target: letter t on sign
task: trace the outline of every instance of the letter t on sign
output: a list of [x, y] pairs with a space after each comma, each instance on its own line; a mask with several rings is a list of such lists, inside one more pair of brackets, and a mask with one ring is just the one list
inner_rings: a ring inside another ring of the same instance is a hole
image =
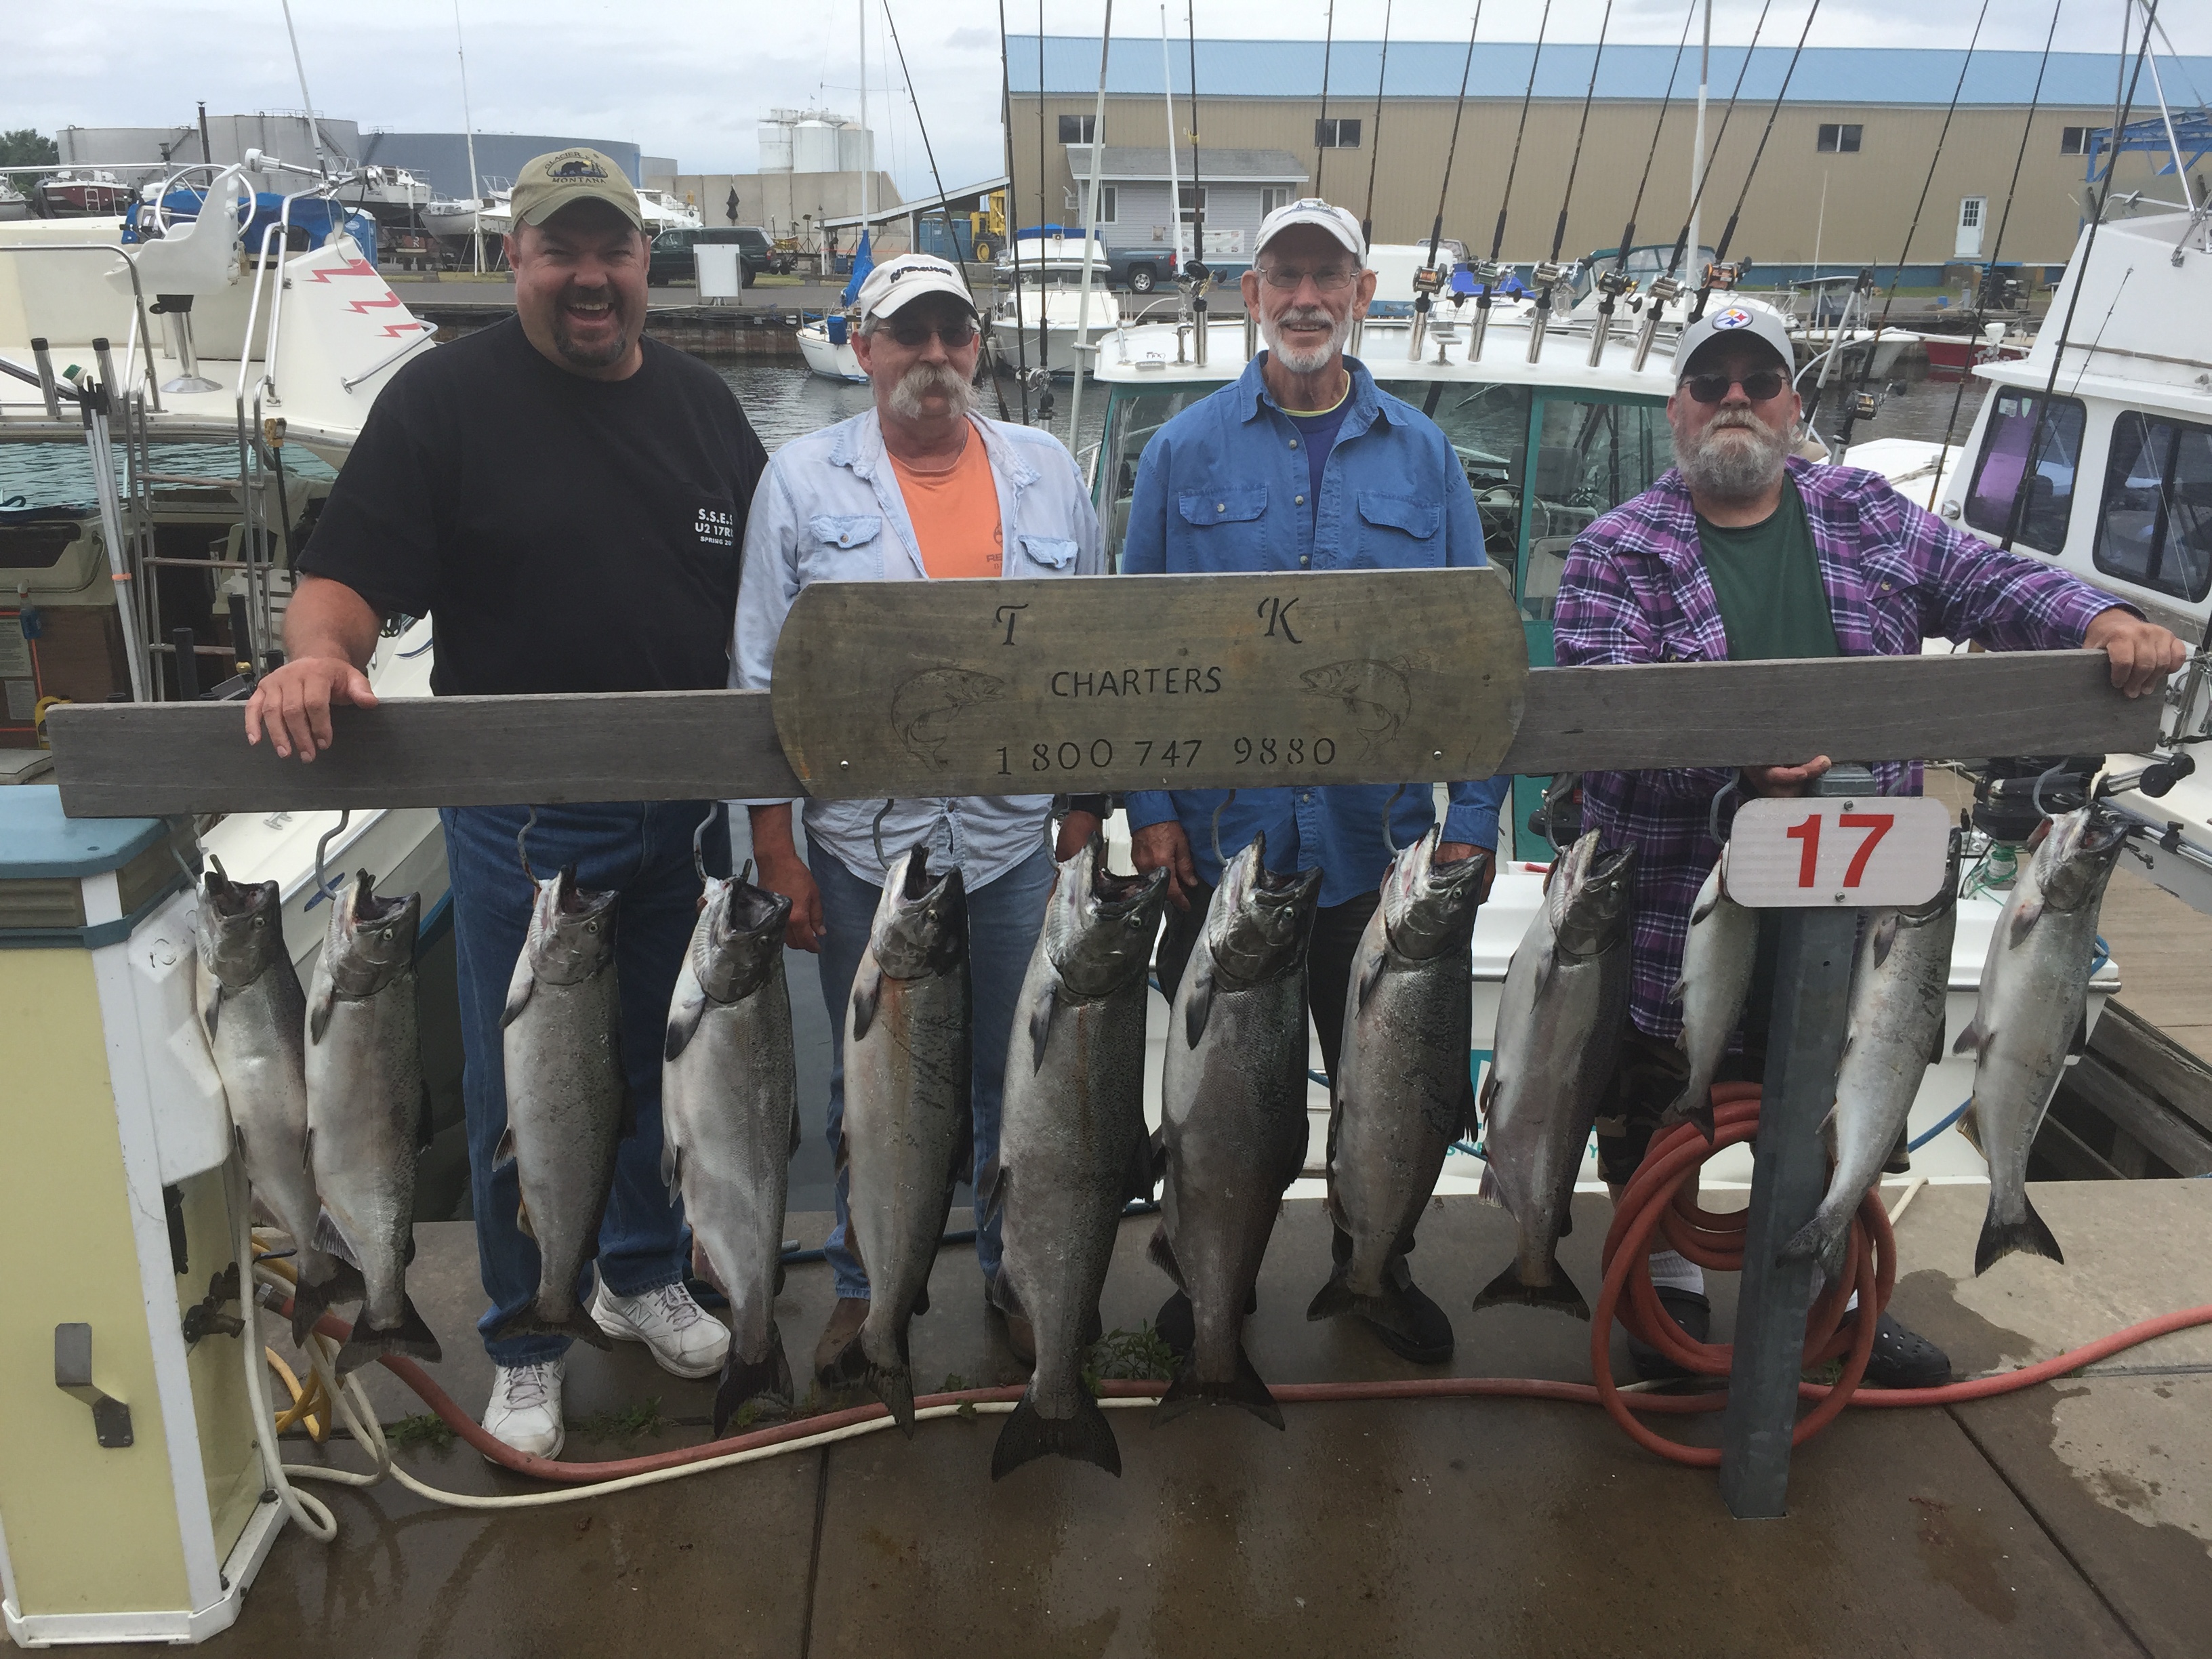
[[1013, 634], [1018, 613], [1029, 608], [1027, 603], [1002, 605], [997, 608], [996, 620], [1004, 623], [1006, 631], [1002, 644], [1011, 646], [1013, 642]]

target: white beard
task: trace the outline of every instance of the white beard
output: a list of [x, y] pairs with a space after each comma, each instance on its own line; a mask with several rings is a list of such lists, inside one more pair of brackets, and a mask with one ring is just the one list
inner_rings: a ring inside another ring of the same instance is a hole
[[[1262, 338], [1273, 360], [1284, 368], [1296, 374], [1310, 374], [1326, 368], [1342, 349], [1350, 338], [1352, 319], [1348, 311], [1342, 319], [1332, 319], [1317, 307], [1289, 309], [1273, 319], [1263, 315], [1259, 325]], [[1281, 324], [1294, 319], [1299, 322], [1331, 321], [1331, 334], [1324, 343], [1308, 349], [1285, 346], [1281, 337]]]
[[1748, 414], [1718, 416], [1691, 443], [1676, 442], [1676, 465], [1694, 492], [1721, 502], [1753, 501], [1775, 485], [1782, 474], [1791, 445], [1790, 438]]

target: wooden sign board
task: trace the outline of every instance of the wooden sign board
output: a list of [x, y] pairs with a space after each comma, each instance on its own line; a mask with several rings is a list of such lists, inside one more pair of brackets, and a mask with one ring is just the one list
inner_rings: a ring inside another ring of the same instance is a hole
[[811, 793], [828, 797], [934, 796], [1168, 788], [1254, 787], [1480, 779], [1496, 770], [1520, 723], [1528, 673], [1523, 631], [1505, 589], [1491, 570], [1459, 569], [907, 583], [817, 583], [800, 592], [779, 641], [771, 685], [776, 723], [790, 764]]

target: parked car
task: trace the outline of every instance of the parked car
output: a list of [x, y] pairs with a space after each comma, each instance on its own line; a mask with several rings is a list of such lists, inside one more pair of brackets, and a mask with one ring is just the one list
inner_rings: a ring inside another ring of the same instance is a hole
[[1109, 281], [1139, 294], [1149, 294], [1157, 288], [1173, 280], [1177, 270], [1177, 258], [1172, 248], [1136, 246], [1109, 250], [1108, 258]]
[[648, 283], [655, 287], [696, 281], [696, 268], [692, 250], [700, 244], [737, 244], [740, 249], [741, 286], [750, 288], [759, 273], [773, 268], [777, 253], [765, 231], [755, 226], [694, 228], [665, 229], [653, 238], [649, 249]]

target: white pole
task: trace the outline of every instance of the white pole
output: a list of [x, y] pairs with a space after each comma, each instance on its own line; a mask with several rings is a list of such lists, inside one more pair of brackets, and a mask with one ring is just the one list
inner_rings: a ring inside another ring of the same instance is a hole
[[472, 269], [477, 275], [484, 273], [483, 233], [480, 220], [483, 204], [482, 190], [473, 145], [472, 112], [466, 75], [465, 42], [462, 29], [459, 0], [454, 0], [457, 46], [465, 113], [465, 135], [469, 176], [468, 197], [478, 210], [471, 216]]
[[1083, 387], [1090, 365], [1091, 343], [1088, 334], [1089, 306], [1093, 275], [1103, 146], [1105, 128], [1104, 110], [1111, 27], [1112, 0], [1106, 0], [1098, 79], [1090, 154], [1090, 179], [1084, 219], [1085, 246], [1079, 303], [1078, 331], [1074, 347], [1069, 431], [1071, 452], [1079, 446]]
[[1816, 282], [1820, 275], [1820, 255], [1825, 216], [1825, 202], [1829, 183], [1829, 173], [1824, 171], [1821, 193], [1816, 222], [1815, 243], [1812, 274]]
[[866, 0], [859, 0], [860, 126], [868, 139], [860, 186], [861, 216], [861, 235], [867, 237], [871, 228], [868, 218], [870, 173], [872, 170], [872, 134], [868, 125], [867, 87], [866, 83]]
[[301, 93], [306, 117], [314, 149], [319, 173], [327, 179], [330, 173], [325, 157], [321, 135], [316, 122], [288, 0], [281, 0]]
[[1703, 278], [1699, 251], [1701, 245], [1701, 192], [1706, 163], [1706, 117], [1709, 86], [1711, 25], [1711, 0], [1705, 0], [1704, 9], [1704, 27], [1691, 183], [1692, 204], [1686, 256], [1691, 262], [1686, 272], [1692, 286], [1701, 286]]
[[1171, 63], [1165, 7], [1160, 8], [1164, 82], [1164, 96], [1167, 114], [1169, 204], [1171, 225], [1171, 247], [1179, 268], [1185, 259], [1181, 228], [1179, 181], [1177, 167]]

